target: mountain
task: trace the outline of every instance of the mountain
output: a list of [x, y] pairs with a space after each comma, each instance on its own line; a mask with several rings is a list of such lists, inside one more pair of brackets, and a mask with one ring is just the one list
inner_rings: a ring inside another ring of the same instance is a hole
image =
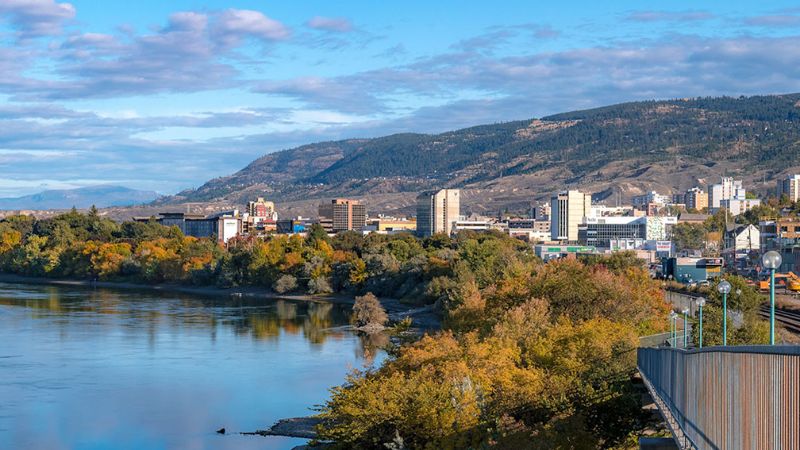
[[88, 208], [94, 205], [98, 207], [129, 206], [151, 202], [159, 197], [158, 193], [151, 191], [142, 191], [119, 186], [102, 185], [66, 190], [47, 190], [36, 194], [13, 198], [0, 198], [0, 210], [38, 210], [78, 208]]
[[542, 118], [478, 126], [434, 135], [407, 133], [369, 139], [353, 139], [307, 145], [262, 156], [237, 173], [209, 181], [200, 187], [160, 200], [160, 204], [202, 202], [241, 204], [256, 196], [268, 196], [292, 213], [312, 213], [318, 200], [335, 196], [350, 196], [367, 200], [372, 211], [412, 211], [414, 192], [435, 187], [458, 187], [464, 190], [462, 201], [474, 212], [492, 212], [502, 209], [525, 209], [533, 200], [547, 198], [555, 189], [580, 188], [594, 192], [597, 199], [624, 199], [654, 189], [666, 192], [716, 182], [720, 175], [744, 177], [752, 190], [767, 191], [766, 180], [800, 167], [800, 94], [743, 97], [695, 98], [625, 103], [593, 109], [563, 113]]

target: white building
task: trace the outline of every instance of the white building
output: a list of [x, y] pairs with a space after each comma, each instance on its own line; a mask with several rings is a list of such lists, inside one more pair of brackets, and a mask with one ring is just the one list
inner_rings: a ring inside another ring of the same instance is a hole
[[724, 248], [723, 252], [730, 258], [732, 255], [734, 260], [738, 260], [745, 259], [752, 252], [760, 250], [761, 244], [761, 234], [759, 228], [751, 224], [746, 225], [732, 224], [728, 226], [724, 236]]
[[649, 204], [653, 204], [662, 205], [670, 204], [672, 200], [670, 196], [660, 194], [655, 191], [652, 191], [648, 193], [643, 195], [633, 197], [632, 202], [635, 207], [643, 207]]
[[712, 185], [708, 187], [708, 208], [720, 208], [721, 202], [723, 200], [727, 200], [738, 197], [744, 198], [746, 194], [741, 180], [735, 180], [731, 177], [721, 177], [721, 183]]
[[576, 190], [558, 192], [551, 197], [551, 239], [557, 241], [578, 242], [578, 226], [582, 223], [584, 218], [591, 216], [591, 194], [586, 194]]

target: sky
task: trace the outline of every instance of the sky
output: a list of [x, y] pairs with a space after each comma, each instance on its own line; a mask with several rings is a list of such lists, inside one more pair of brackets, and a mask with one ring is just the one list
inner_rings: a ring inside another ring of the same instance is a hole
[[800, 8], [796, 2], [710, 1], [563, 1], [559, 2], [503, 1], [289, 1], [263, 0], [192, 1], [0, 0], [0, 197], [108, 183], [171, 194], [236, 171], [266, 153], [314, 142], [406, 132], [434, 133], [486, 123], [510, 121], [628, 101], [702, 96], [774, 94], [800, 92]]

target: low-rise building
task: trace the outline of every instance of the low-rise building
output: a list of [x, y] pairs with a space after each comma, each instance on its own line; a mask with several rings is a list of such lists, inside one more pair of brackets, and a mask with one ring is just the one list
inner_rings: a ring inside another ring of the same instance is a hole
[[598, 254], [597, 248], [592, 246], [572, 245], [546, 244], [534, 245], [534, 251], [536, 255], [544, 261], [566, 257], [575, 257], [576, 255], [587, 254]]
[[550, 240], [550, 222], [547, 220], [521, 219], [509, 219], [505, 224], [505, 230], [510, 236], [530, 242], [544, 242]]
[[416, 219], [412, 219], [388, 217], [380, 217], [368, 219], [365, 231], [371, 231], [391, 233], [396, 232], [415, 232], [417, 224]]
[[723, 262], [722, 258], [677, 257], [673, 258], [665, 259], [665, 265], [663, 271], [664, 275], [671, 277], [677, 281], [685, 283], [708, 281], [711, 279], [721, 276]]
[[761, 243], [760, 229], [750, 224], [730, 224], [725, 232], [723, 236], [723, 256], [731, 267], [742, 269], [748, 266], [750, 255], [759, 251]]
[[678, 223], [699, 224], [703, 224], [706, 220], [710, 218], [711, 216], [707, 214], [687, 213], [683, 212], [678, 217]]
[[162, 225], [167, 227], [174, 226], [178, 227], [184, 235], [200, 238], [206, 238], [213, 237], [222, 243], [226, 243], [232, 238], [239, 236], [242, 232], [242, 217], [237, 209], [232, 211], [223, 212], [208, 216], [178, 212], [168, 212], [160, 213], [158, 217], [153, 218], [147, 217], [134, 217], [134, 221], [145, 222], [153, 220]]

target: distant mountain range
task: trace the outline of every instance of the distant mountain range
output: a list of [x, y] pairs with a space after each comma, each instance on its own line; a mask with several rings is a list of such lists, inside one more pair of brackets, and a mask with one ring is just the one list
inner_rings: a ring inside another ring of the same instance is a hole
[[502, 209], [520, 209], [560, 188], [581, 188], [595, 193], [596, 198], [623, 199], [654, 189], [666, 192], [714, 182], [723, 174], [745, 178], [751, 189], [764, 191], [773, 184], [760, 182], [800, 167], [800, 94], [746, 97], [700, 98], [634, 102], [519, 121], [484, 125], [433, 135], [408, 133], [369, 139], [357, 139], [311, 144], [262, 156], [237, 173], [210, 181], [196, 189], [160, 199], [156, 205], [198, 202], [241, 204], [254, 197], [265, 196], [280, 203], [291, 213], [311, 213], [319, 199], [341, 196], [363, 198], [370, 202], [372, 211], [412, 211], [414, 192], [435, 187], [458, 187], [464, 190], [462, 201], [474, 212], [490, 212]]
[[36, 194], [13, 198], [0, 198], [0, 210], [34, 210], [67, 209], [74, 207], [81, 209], [88, 208], [94, 205], [99, 208], [117, 206], [129, 206], [152, 202], [159, 197], [158, 193], [151, 191], [142, 191], [119, 186], [101, 185], [65, 190], [47, 190]]

